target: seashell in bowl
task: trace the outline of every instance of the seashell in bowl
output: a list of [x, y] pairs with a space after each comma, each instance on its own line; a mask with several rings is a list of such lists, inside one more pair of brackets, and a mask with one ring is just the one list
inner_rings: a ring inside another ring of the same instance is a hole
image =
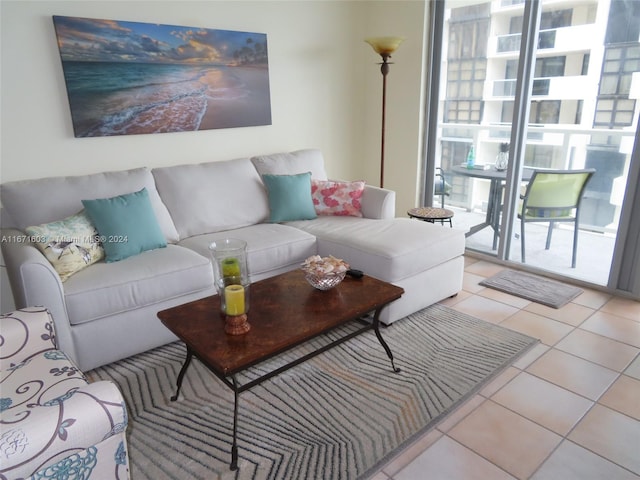
[[317, 254], [306, 259], [302, 265], [302, 269], [305, 273], [305, 277], [309, 284], [315, 288], [321, 290], [328, 290], [335, 287], [345, 278], [346, 272], [350, 267], [344, 260], [336, 258], [332, 256], [326, 257], [321, 257]]

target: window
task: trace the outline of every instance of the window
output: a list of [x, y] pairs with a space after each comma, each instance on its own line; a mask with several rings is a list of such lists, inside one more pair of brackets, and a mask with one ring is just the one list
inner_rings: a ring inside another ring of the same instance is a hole
[[524, 165], [528, 167], [537, 168], [554, 168], [554, 147], [541, 145], [528, 145], [525, 150], [525, 158]]
[[589, 63], [590, 59], [590, 55], [591, 54], [587, 53], [585, 55], [584, 53], [582, 65], [581, 75], [587, 75], [588, 73]]
[[[436, 108], [429, 108], [429, 141], [425, 143], [425, 201], [432, 201], [433, 167], [449, 168], [453, 188], [446, 200], [449, 205], [460, 209], [460, 224], [467, 230], [466, 249], [494, 256], [507, 263], [521, 261], [517, 231], [519, 193], [523, 185], [520, 175], [523, 167], [562, 169], [576, 169], [595, 165], [596, 173], [591, 181], [594, 187], [584, 197], [579, 229], [606, 234], [600, 237], [615, 237], [620, 222], [640, 232], [640, 219], [620, 205], [626, 185], [639, 185], [634, 163], [639, 146], [634, 146], [640, 103], [636, 98], [634, 81], [640, 74], [640, 0], [538, 0], [442, 0], [434, 3], [431, 31], [442, 31], [444, 37], [435, 40], [430, 65], [442, 65], [437, 90], [439, 100]], [[499, 210], [495, 210], [495, 190], [486, 178], [470, 175], [460, 167], [470, 143], [474, 145], [479, 162], [491, 164], [505, 141], [511, 144], [512, 162], [523, 161], [506, 171]], [[615, 244], [615, 267], [610, 277], [597, 280], [614, 287], [619, 280], [640, 292], [640, 263], [635, 262], [634, 277], [619, 275], [626, 250], [618, 252]], [[547, 255], [543, 243], [537, 247], [544, 259], [530, 266], [565, 276], [568, 267], [560, 260]], [[608, 251], [598, 250], [592, 253], [599, 263], [609, 264], [612, 258]], [[640, 259], [640, 250], [634, 237], [629, 237], [630, 253]], [[524, 38], [530, 41], [532, 49], [519, 49]], [[528, 34], [536, 31], [538, 35], [537, 47]], [[526, 86], [525, 92], [516, 92], [516, 85]], [[522, 73], [528, 81], [521, 83], [518, 75]]]
[[[564, 9], [566, 10], [561, 10], [542, 12], [541, 17], [540, 31], [571, 26], [572, 16], [573, 9]], [[510, 19], [510, 33], [522, 33], [523, 16], [517, 16]]]
[[608, 47], [605, 53], [601, 81], [601, 86], [599, 94], [602, 96], [609, 95], [628, 95], [629, 91], [632, 73], [640, 70], [640, 47], [636, 46], [631, 46], [617, 47]]
[[566, 56], [555, 56], [553, 57], [549, 57], [537, 58], [534, 73], [535, 78], [545, 77], [564, 76], [565, 68]]
[[483, 104], [482, 100], [484, 85], [487, 74], [487, 47], [490, 23], [489, 15], [489, 3], [452, 9], [449, 36], [446, 93], [447, 100], [443, 115], [444, 121], [454, 123], [481, 123]]
[[461, 141], [456, 141], [444, 140], [442, 143], [442, 167], [446, 170], [450, 168], [451, 166], [459, 164], [465, 159], [469, 149], [469, 144]]
[[585, 102], [582, 100], [578, 100], [577, 102], [575, 119], [574, 122], [577, 126], [581, 123], [582, 119], [583, 103]]
[[636, 101], [628, 98], [631, 85], [632, 74], [640, 69], [640, 45], [631, 45], [606, 47], [604, 56], [597, 104], [594, 119], [594, 126], [609, 128], [619, 128], [633, 125], [633, 116]]
[[530, 107], [529, 124], [559, 124], [560, 114], [561, 100], [556, 101], [532, 101]]
[[534, 96], [544, 96], [549, 94], [550, 84], [550, 79], [536, 79], [533, 81], [532, 94]]
[[572, 14], [572, 9], [566, 9], [564, 10], [559, 10], [546, 12], [542, 12], [541, 19], [540, 30], [554, 29], [559, 28], [571, 26]]
[[447, 101], [444, 114], [445, 116], [445, 122], [452, 123], [480, 123], [482, 115], [482, 103], [480, 100], [472, 101]]
[[627, 99], [598, 99], [594, 122], [594, 126], [609, 128], [619, 128], [631, 125], [633, 121], [633, 117], [636, 101]]
[[448, 57], [450, 59], [476, 58], [481, 57], [486, 58], [487, 52], [487, 45], [489, 29], [489, 19], [472, 22], [466, 22], [451, 24], [450, 31], [450, 37]]
[[490, 4], [488, 3], [481, 3], [474, 5], [464, 7], [452, 8], [451, 11], [451, 23], [474, 21], [480, 18], [488, 19], [490, 12]]
[[517, 77], [518, 60], [509, 60], [506, 62], [506, 66], [505, 79], [516, 79]]
[[539, 34], [538, 45], [538, 49], [550, 49], [555, 47], [556, 30], [549, 30], [545, 31], [541, 31]]
[[609, 44], [637, 42], [640, 37], [640, 1], [611, 0], [609, 19], [605, 43]]
[[[532, 124], [555, 124], [559, 123], [560, 115], [560, 110], [562, 102], [560, 100], [554, 101], [547, 101], [532, 101], [530, 106], [529, 123]], [[513, 116], [514, 101], [506, 101], [502, 103], [501, 121], [504, 123], [511, 123]]]
[[513, 114], [514, 102], [512, 101], [506, 101], [502, 103], [501, 122], [503, 123], [507, 123], [511, 122], [513, 118]]
[[471, 60], [451, 61], [448, 66], [447, 98], [463, 98], [467, 99], [474, 98], [478, 99], [482, 98], [484, 83], [486, 76], [486, 60], [482, 59]]

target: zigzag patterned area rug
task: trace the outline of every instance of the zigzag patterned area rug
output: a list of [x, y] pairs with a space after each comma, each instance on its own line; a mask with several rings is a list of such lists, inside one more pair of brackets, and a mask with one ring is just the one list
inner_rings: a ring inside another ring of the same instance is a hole
[[[178, 342], [87, 372], [90, 381], [110, 379], [120, 386], [127, 402], [129, 421], [127, 434], [132, 480], [187, 479], [293, 479], [361, 479], [366, 478], [473, 394], [535, 344], [537, 340], [458, 312], [440, 305], [434, 305], [381, 330], [394, 355], [396, 364], [403, 371], [394, 374], [389, 360], [373, 332], [368, 332], [305, 362], [240, 394], [238, 430], [239, 471], [229, 471], [234, 397], [232, 391], [195, 359], [189, 367], [178, 400], [171, 403], [178, 373], [185, 358], [186, 348]], [[288, 354], [260, 365], [259, 370], [270, 368], [307, 350], [303, 346]]]

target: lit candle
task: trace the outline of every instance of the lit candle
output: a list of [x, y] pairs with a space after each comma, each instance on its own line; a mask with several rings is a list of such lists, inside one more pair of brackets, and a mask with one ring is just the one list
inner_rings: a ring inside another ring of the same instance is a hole
[[222, 273], [224, 278], [229, 277], [240, 277], [241, 273], [240, 272], [240, 265], [238, 259], [234, 257], [230, 257], [223, 260], [222, 265]]
[[242, 285], [230, 285], [225, 287], [224, 293], [225, 297], [225, 312], [227, 315], [234, 316], [245, 314], [245, 293]]

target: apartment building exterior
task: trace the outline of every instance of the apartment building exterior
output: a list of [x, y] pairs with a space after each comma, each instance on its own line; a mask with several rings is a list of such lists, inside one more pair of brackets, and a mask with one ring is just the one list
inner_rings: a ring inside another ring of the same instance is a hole
[[[582, 228], [615, 234], [638, 119], [640, 91], [640, 2], [624, 0], [543, 0], [530, 103], [529, 121], [524, 162], [525, 167], [568, 169], [595, 167], [597, 171], [586, 191], [581, 220]], [[467, 2], [447, 0], [443, 40], [446, 61], [440, 85], [440, 162], [445, 171], [464, 162], [469, 146], [474, 145], [478, 163], [493, 163], [502, 143], [509, 142], [512, 121], [523, 24], [524, 0], [503, 0]], [[453, 187], [448, 203], [472, 210], [486, 208], [488, 183], [452, 174], [448, 179]]]

